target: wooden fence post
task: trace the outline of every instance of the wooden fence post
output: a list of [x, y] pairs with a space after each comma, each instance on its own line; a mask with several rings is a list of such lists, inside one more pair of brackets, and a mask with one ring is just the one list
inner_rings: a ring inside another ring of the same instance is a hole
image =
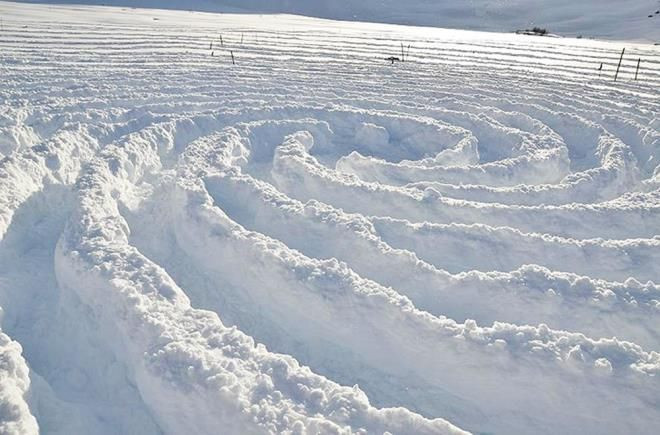
[[625, 52], [625, 48], [623, 48], [620, 58], [615, 75], [614, 81], [617, 81], [618, 76], [619, 72], [622, 62], [623, 57]]
[[638, 74], [640, 66], [641, 60], [641, 58], [638, 58], [637, 66], [636, 69], [635, 76], [634, 80], [637, 81], [638, 79]]

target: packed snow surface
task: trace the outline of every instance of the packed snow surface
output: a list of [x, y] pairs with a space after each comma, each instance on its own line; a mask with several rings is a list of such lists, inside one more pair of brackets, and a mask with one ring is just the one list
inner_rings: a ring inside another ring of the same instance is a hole
[[[352, 433], [431, 434], [458, 433], [657, 433], [660, 417], [660, 48], [649, 45], [339, 22], [288, 16], [232, 15], [114, 8], [29, 5], [0, 2], [0, 433], [25, 434]], [[626, 50], [616, 82], [613, 77], [624, 45]]]

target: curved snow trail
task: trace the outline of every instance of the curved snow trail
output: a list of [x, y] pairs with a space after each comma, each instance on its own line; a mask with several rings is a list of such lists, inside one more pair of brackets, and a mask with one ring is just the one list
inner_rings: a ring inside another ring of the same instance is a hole
[[[654, 46], [629, 44], [618, 82], [612, 81], [621, 44], [327, 21], [287, 16], [226, 15], [94, 7], [48, 7], [0, 2], [0, 75], [0, 433], [304, 433], [653, 433], [660, 423], [660, 52]], [[383, 58], [401, 55], [401, 42], [410, 57], [393, 65]], [[632, 80], [637, 58], [642, 58], [639, 81]]]

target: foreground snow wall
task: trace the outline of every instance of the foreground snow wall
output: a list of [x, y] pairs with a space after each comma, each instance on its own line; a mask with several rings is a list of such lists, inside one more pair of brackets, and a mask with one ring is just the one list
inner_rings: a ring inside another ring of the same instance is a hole
[[[0, 38], [0, 154], [0, 433], [464, 433], [653, 433], [660, 423], [660, 286], [660, 115], [660, 52], [651, 45], [628, 45], [627, 53], [643, 60], [639, 81], [633, 80], [636, 64], [626, 57], [616, 83], [613, 79], [621, 46], [609, 43], [318, 21], [313, 19], [94, 8], [49, 7], [0, 3], [3, 28]], [[400, 53], [403, 40], [407, 61], [393, 64], [383, 58]]]

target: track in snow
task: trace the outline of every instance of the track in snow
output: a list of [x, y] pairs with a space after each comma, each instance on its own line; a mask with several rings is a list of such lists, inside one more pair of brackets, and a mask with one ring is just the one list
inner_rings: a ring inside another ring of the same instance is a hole
[[[0, 3], [4, 26], [0, 38], [0, 154], [0, 305], [3, 310], [0, 338], [0, 431], [61, 433], [178, 433], [345, 432], [442, 433], [462, 430], [493, 433], [651, 433], [660, 423], [660, 286], [660, 161], [660, 50], [651, 46], [628, 44], [630, 56], [643, 57], [642, 81], [631, 82], [634, 64], [628, 58], [617, 83], [611, 81], [621, 44], [333, 22], [282, 16], [240, 16], [94, 8], [53, 8]], [[398, 54], [401, 40], [412, 45], [409, 61], [391, 66], [381, 58]], [[238, 65], [231, 65], [228, 50], [234, 50]], [[606, 61], [601, 79], [595, 68]]]

